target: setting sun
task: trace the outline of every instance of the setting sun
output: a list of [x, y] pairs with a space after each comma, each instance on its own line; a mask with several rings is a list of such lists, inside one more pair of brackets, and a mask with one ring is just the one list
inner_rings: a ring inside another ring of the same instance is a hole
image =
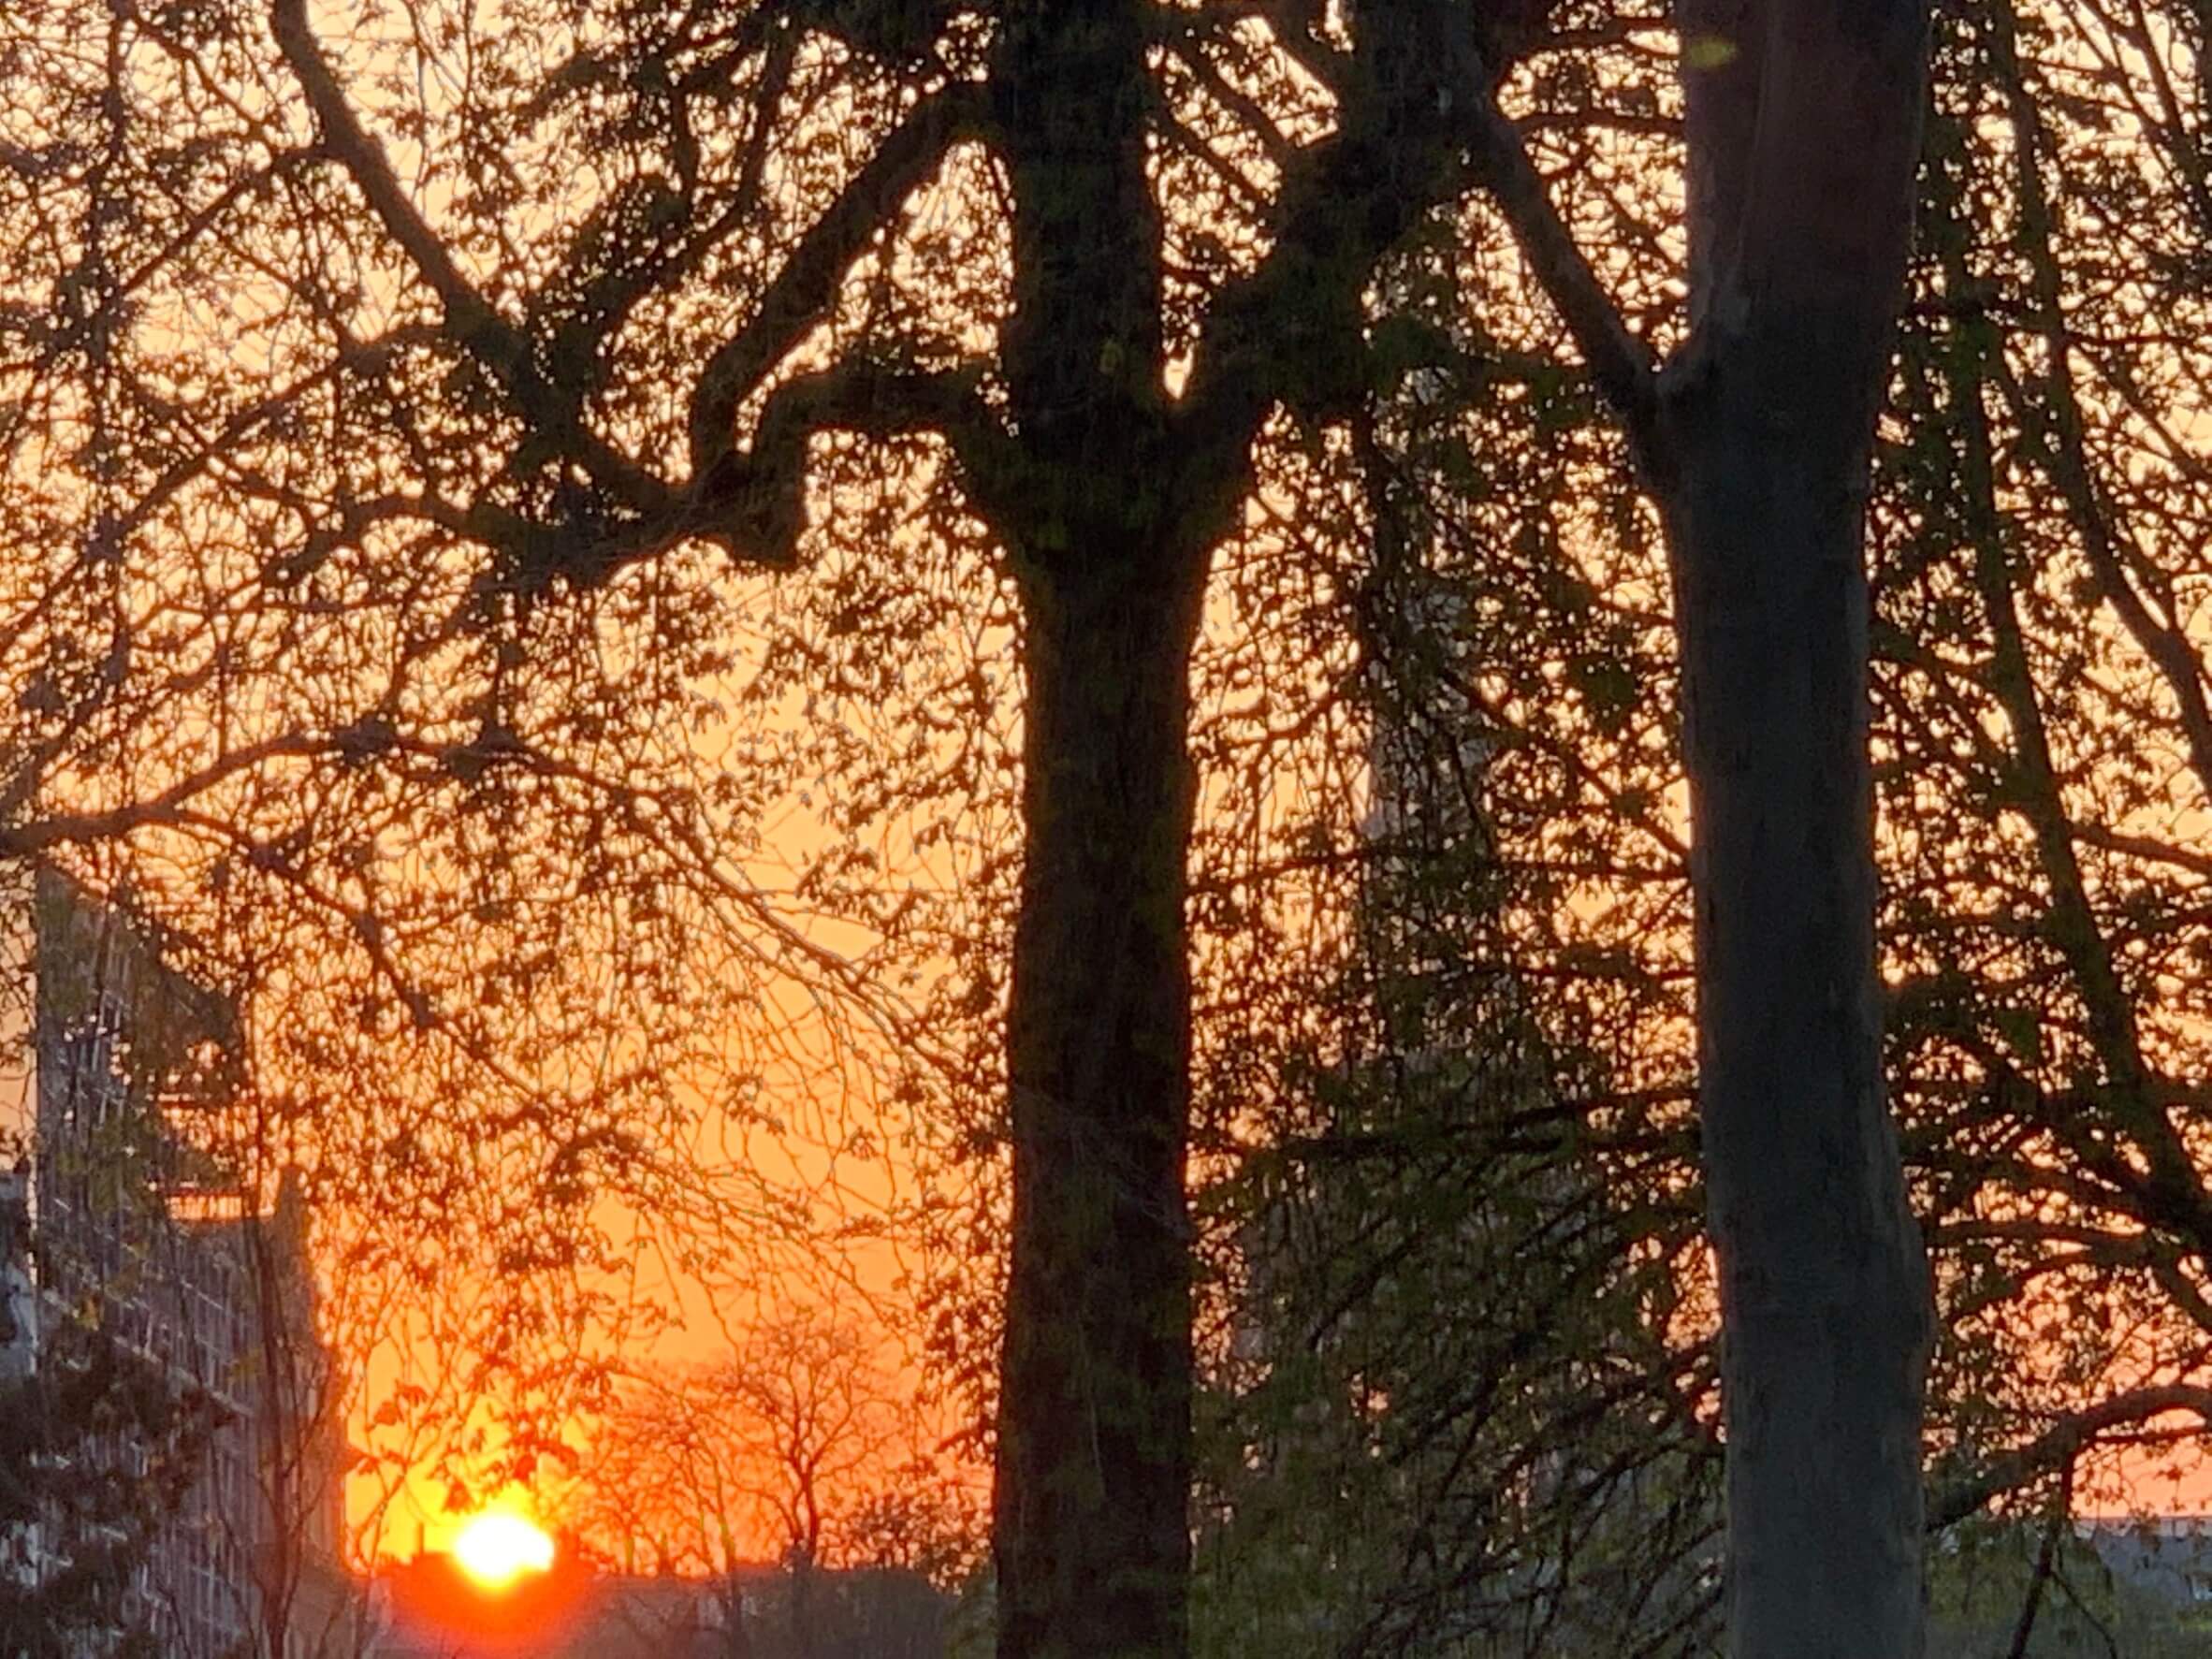
[[470, 1521], [454, 1541], [453, 1555], [469, 1578], [487, 1589], [502, 1589], [526, 1574], [549, 1571], [554, 1558], [554, 1542], [545, 1532], [519, 1515], [502, 1512], [482, 1515]]

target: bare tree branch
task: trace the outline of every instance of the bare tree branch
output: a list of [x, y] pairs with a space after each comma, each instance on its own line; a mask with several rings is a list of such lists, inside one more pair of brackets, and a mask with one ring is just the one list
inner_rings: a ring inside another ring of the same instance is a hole
[[1656, 362], [1649, 347], [1630, 329], [1557, 210], [1517, 130], [1486, 85], [1478, 91], [1469, 120], [1471, 141], [1482, 181], [1513, 231], [1531, 269], [1566, 326], [1601, 392], [1624, 425], [1639, 467], [1648, 480], [1663, 479], [1666, 473]]
[[712, 355], [696, 383], [691, 400], [690, 429], [694, 476], [705, 474], [735, 444], [736, 412], [760, 383], [796, 345], [834, 303], [843, 278], [904, 198], [933, 174], [954, 145], [983, 131], [984, 100], [981, 87], [964, 81], [927, 96], [882, 143], [801, 239], [764, 294], [751, 320]]
[[2034, 1440], [1995, 1459], [1981, 1473], [1928, 1494], [1926, 1523], [1928, 1533], [1941, 1532], [1980, 1510], [1993, 1500], [2071, 1463], [2100, 1436], [2117, 1429], [2132, 1427], [2168, 1413], [2187, 1410], [2212, 1423], [2212, 1389], [2176, 1384], [2134, 1390], [2113, 1397], [2081, 1412], [2059, 1419]]

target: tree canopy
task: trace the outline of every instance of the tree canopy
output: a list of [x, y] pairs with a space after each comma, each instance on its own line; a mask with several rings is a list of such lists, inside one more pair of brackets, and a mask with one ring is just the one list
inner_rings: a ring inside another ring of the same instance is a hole
[[[421, 1317], [457, 1357], [446, 1408], [499, 1373], [550, 1445], [607, 1380], [574, 1355], [653, 1297], [652, 1243], [706, 1279], [812, 1248], [836, 1212], [914, 1246], [913, 1312], [1029, 1506], [1014, 1527], [1140, 1555], [1128, 1641], [1171, 1641], [1183, 1492], [1198, 1492], [1197, 1645], [1229, 1652], [1266, 1617], [1358, 1652], [1441, 1637], [1698, 1643], [1717, 1595], [1718, 1292], [1703, 1228], [1687, 786], [1656, 410], [1695, 374], [1682, 87], [1751, 49], [1693, 7], [917, 4], [23, 4], [0, 22], [0, 852], [57, 859], [165, 917], [182, 954], [245, 1001], [255, 1070], [240, 1139], [321, 1171], [331, 1248], [362, 1308], [429, 1307], [444, 1265], [473, 1259], [498, 1294]], [[2212, 1190], [2200, 1166], [2208, 725], [2203, 628], [2205, 23], [2186, 5], [1938, 4], [1901, 304], [1866, 497], [1882, 1066], [1934, 1279], [1928, 1524], [2094, 1492], [2117, 1441], [2201, 1428]], [[1124, 1427], [1130, 1489], [1083, 1489], [1059, 1430], [1081, 1416]], [[1024, 1554], [1046, 1632], [1075, 1561]], [[999, 1344], [1043, 1404], [1006, 1433]], [[1198, 1463], [1176, 1449], [1184, 1363], [1197, 1368]], [[1069, 1330], [1123, 1383], [1087, 1395]], [[1148, 1273], [1081, 1289], [1098, 1256]]]

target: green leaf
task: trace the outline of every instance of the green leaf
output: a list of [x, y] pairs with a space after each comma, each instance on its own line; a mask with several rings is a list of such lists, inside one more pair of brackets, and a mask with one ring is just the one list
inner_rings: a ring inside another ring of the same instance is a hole
[[1739, 55], [1740, 48], [1733, 39], [1719, 36], [1701, 36], [1685, 39], [1681, 53], [1685, 66], [1693, 70], [1711, 71], [1725, 67]]

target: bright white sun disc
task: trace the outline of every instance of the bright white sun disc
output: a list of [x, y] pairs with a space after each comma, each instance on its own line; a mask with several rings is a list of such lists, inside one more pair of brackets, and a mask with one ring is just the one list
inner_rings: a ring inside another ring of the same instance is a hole
[[511, 1513], [490, 1513], [473, 1519], [454, 1540], [454, 1556], [461, 1568], [472, 1579], [488, 1588], [502, 1588], [527, 1573], [543, 1573], [551, 1567], [555, 1551], [552, 1538], [524, 1518]]

